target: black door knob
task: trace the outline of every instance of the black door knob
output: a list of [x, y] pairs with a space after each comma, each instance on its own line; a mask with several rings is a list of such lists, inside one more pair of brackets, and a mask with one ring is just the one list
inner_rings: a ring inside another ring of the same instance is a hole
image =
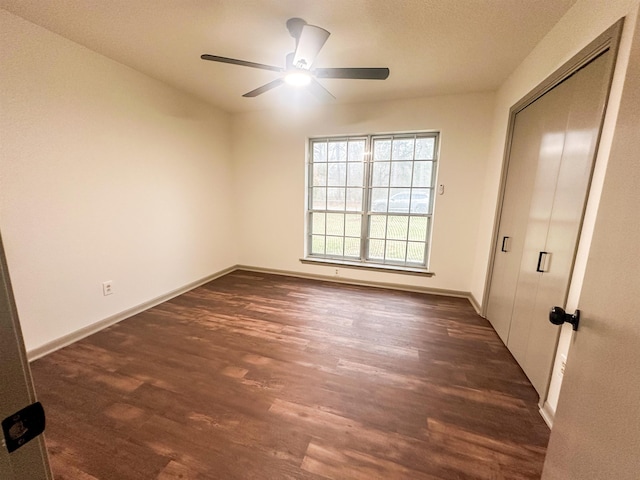
[[574, 314], [567, 314], [562, 307], [554, 306], [551, 310], [549, 314], [549, 320], [552, 324], [557, 325], [561, 325], [566, 322], [570, 323], [573, 327], [573, 331], [577, 331], [580, 318], [580, 311], [576, 310]]

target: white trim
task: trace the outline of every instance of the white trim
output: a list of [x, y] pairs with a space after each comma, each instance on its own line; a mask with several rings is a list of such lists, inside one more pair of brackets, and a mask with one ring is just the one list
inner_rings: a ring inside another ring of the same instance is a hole
[[45, 344], [27, 351], [27, 357], [30, 362], [56, 351], [104, 329], [121, 321], [140, 313], [169, 300], [231, 272], [237, 269], [237, 266], [232, 266], [191, 283], [121, 312], [77, 330]]
[[468, 292], [468, 299], [478, 315], [484, 318], [485, 318], [482, 313], [482, 309], [479, 303], [475, 297], [472, 292]]
[[539, 412], [545, 422], [550, 429], [552, 429], [554, 420], [555, 412], [553, 408], [549, 403], [550, 402], [545, 401], [543, 406], [539, 410]]

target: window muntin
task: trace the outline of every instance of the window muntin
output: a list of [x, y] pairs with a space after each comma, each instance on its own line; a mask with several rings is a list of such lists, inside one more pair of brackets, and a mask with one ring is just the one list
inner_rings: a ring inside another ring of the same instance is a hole
[[307, 222], [308, 258], [321, 258], [376, 265], [380, 264], [424, 268], [428, 265], [429, 241], [432, 221], [438, 133], [417, 133], [412, 134], [359, 136], [355, 137], [333, 137], [310, 140]]

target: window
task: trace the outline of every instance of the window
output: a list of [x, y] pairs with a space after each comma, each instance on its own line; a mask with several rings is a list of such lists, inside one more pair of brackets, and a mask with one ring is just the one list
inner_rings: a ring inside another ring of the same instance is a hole
[[438, 133], [417, 133], [411, 134], [377, 135], [311, 139], [309, 148], [307, 210], [307, 258], [374, 266], [381, 265], [427, 270], [429, 242], [432, 219], [438, 140]]

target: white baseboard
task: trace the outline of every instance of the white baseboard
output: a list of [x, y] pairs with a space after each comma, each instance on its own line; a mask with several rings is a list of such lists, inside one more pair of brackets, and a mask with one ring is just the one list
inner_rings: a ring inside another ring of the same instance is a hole
[[77, 330], [45, 344], [27, 351], [27, 357], [30, 362], [49, 354], [115, 324], [169, 300], [231, 272], [237, 269], [236, 265], [228, 268], [188, 284], [114, 315]]
[[543, 405], [539, 410], [540, 414], [550, 429], [552, 429], [555, 413], [554, 409], [550, 405], [546, 400]]
[[468, 297], [471, 304], [475, 310], [478, 315], [483, 316], [481, 307], [479, 303], [473, 294], [474, 293], [469, 292], [469, 296]]

